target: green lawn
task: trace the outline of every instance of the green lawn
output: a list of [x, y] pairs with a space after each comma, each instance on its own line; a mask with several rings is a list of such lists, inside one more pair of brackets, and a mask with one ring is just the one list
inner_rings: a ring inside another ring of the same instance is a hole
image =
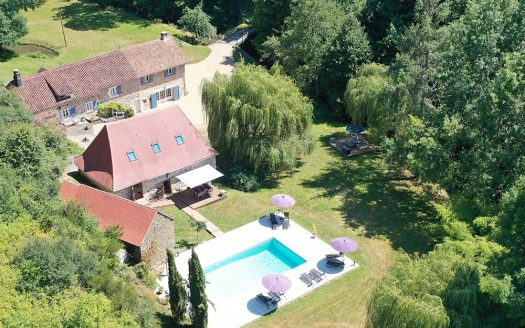
[[341, 156], [326, 145], [331, 134], [344, 131], [344, 125], [322, 118], [318, 120], [313, 129], [319, 137], [315, 150], [296, 171], [293, 175], [282, 178], [270, 189], [263, 189], [253, 193], [245, 193], [229, 189], [227, 199], [198, 210], [225, 232], [254, 220], [276, 209], [271, 205], [270, 198], [274, 193], [287, 193], [296, 197], [297, 205], [289, 211], [292, 218], [309, 230], [316, 224], [318, 236], [326, 241], [339, 236], [348, 236], [356, 239], [360, 246], [359, 251], [351, 255], [362, 267], [330, 283], [260, 319], [248, 326], [255, 327], [364, 327], [366, 297], [377, 280], [384, 275], [395, 259], [396, 249], [401, 248], [410, 253], [423, 253], [431, 250], [440, 235], [430, 198], [410, 180], [402, 176], [400, 172], [387, 165], [380, 153], [351, 158]]
[[[173, 35], [182, 32], [174, 26], [160, 23], [155, 23], [139, 18], [132, 14], [122, 10], [116, 9], [105, 11], [98, 6], [77, 0], [64, 1], [58, 0], [48, 0], [42, 7], [24, 13], [27, 19], [30, 33], [22, 39], [20, 43], [41, 45], [57, 51], [59, 56], [51, 56], [34, 53], [21, 54], [7, 51], [0, 53], [0, 82], [6, 84], [11, 80], [13, 69], [18, 68], [24, 76], [35, 73], [42, 67], [49, 69], [81, 60], [124, 47], [158, 38], [161, 31], [167, 31]], [[197, 62], [208, 56], [211, 50], [207, 47], [183, 44], [183, 48], [192, 63]], [[60, 22], [60, 14], [63, 19], [66, 39], [69, 46], [65, 47]]]
[[174, 206], [168, 206], [160, 209], [163, 212], [174, 218], [175, 234], [175, 238], [177, 246], [177, 251], [181, 252], [187, 250], [193, 245], [203, 242], [212, 238], [212, 237], [206, 230], [198, 231], [191, 225], [192, 219], [185, 213]]

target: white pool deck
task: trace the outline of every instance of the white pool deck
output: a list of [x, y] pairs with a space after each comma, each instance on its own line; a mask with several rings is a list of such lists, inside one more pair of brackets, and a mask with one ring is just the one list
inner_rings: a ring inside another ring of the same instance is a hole
[[[271, 230], [269, 215], [199, 245], [194, 249], [198, 255], [203, 268], [215, 263], [271, 238], [275, 238], [307, 261], [299, 266], [284, 273], [292, 282], [292, 288], [285, 293], [285, 297], [279, 302], [278, 307], [282, 306], [298, 298], [340, 276], [359, 267], [353, 260], [345, 256], [345, 268], [326, 267], [325, 254], [336, 253], [332, 247], [318, 238], [313, 238], [311, 233], [291, 219], [289, 230], [283, 230], [281, 225], [275, 230]], [[279, 311], [279, 308], [268, 308], [254, 298], [258, 294], [267, 292], [261, 283], [245, 290], [240, 293], [236, 291], [234, 299], [231, 295], [224, 295], [219, 299], [210, 299], [214, 306], [209, 303], [208, 314], [208, 327], [212, 328], [219, 327], [240, 327], [274, 310]], [[321, 283], [315, 283], [309, 287], [299, 279], [300, 274], [306, 272], [315, 267], [320, 271], [326, 273], [326, 277]], [[191, 255], [191, 251], [186, 251], [176, 256], [176, 265], [183, 278], [188, 279], [188, 260]], [[164, 289], [168, 290], [167, 275], [158, 282]], [[330, 306], [331, 300], [325, 299], [326, 306]], [[237, 288], [233, 284], [232, 289]]]

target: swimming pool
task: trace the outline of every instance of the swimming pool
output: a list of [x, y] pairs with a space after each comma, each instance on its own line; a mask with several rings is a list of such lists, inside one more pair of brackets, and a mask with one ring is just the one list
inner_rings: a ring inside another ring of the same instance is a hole
[[272, 238], [204, 268], [204, 272], [206, 279], [206, 291], [212, 299], [214, 298], [235, 297], [235, 294], [259, 286], [263, 289], [261, 281], [262, 277], [270, 273], [282, 273], [294, 268], [306, 262], [303, 258], [298, 255], [276, 239]]

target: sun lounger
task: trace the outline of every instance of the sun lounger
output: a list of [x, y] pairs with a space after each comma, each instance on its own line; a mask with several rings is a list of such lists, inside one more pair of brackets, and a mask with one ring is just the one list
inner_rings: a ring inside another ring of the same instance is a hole
[[275, 301], [271, 298], [262, 294], [258, 294], [256, 297], [260, 302], [265, 304], [269, 310], [271, 304], [274, 304], [275, 306]]
[[310, 272], [308, 272], [307, 275], [313, 280], [317, 283], [321, 282], [322, 281], [322, 277], [316, 275]]
[[304, 273], [300, 275], [300, 280], [305, 283], [308, 287], [312, 286], [313, 282], [313, 281], [310, 276], [309, 276], [305, 273]]
[[276, 217], [275, 213], [270, 213], [270, 219], [272, 226], [272, 230], [277, 227], [278, 227], [279, 223]]
[[283, 229], [289, 229], [290, 227], [290, 222], [289, 218], [284, 218], [283, 221]]
[[334, 258], [329, 258], [327, 261], [326, 265], [329, 266], [337, 267], [342, 268], [345, 266], [345, 263], [342, 261], [338, 259]]
[[326, 278], [326, 273], [318, 271], [318, 270], [314, 268], [310, 270], [310, 274], [314, 275], [321, 278], [322, 280], [322, 278]]

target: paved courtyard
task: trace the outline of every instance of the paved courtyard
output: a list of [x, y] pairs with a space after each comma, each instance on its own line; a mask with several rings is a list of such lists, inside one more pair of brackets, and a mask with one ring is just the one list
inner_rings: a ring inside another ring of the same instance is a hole
[[[326, 267], [325, 253], [335, 253], [332, 247], [318, 238], [313, 238], [311, 233], [292, 220], [290, 229], [284, 230], [280, 227], [275, 230], [271, 229], [269, 217], [264, 217], [251, 223], [245, 225], [199, 245], [194, 249], [199, 256], [203, 269], [253, 246], [270, 239], [275, 238], [305, 260], [306, 262], [288, 271], [282, 273], [292, 281], [292, 286], [278, 305], [280, 307], [304, 295], [330, 281], [360, 266], [345, 256], [345, 269]], [[273, 310], [268, 308], [254, 298], [258, 294], [267, 292], [257, 277], [258, 283], [246, 288], [238, 288], [234, 282], [231, 286], [232, 293], [213, 294], [207, 287], [207, 292], [210, 302], [208, 310], [209, 316], [209, 327], [238, 327], [248, 323]], [[309, 287], [298, 278], [301, 274], [313, 268], [317, 268], [320, 272], [326, 272], [326, 279]], [[183, 278], [188, 279], [188, 260], [191, 255], [191, 251], [186, 251], [176, 256], [176, 265]], [[167, 291], [167, 276], [163, 276], [158, 283]], [[328, 302], [325, 306], [331, 306]]]

